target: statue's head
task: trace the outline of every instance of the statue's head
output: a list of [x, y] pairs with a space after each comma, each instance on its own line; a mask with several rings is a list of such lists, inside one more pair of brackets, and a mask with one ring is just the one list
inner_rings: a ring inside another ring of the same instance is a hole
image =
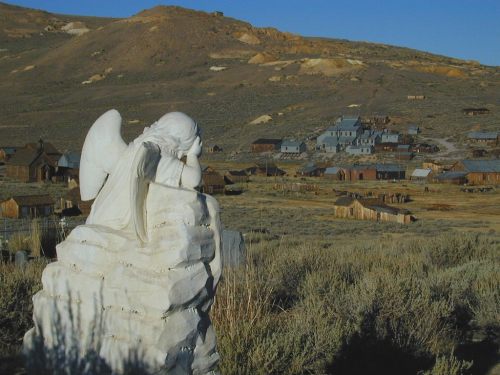
[[155, 133], [159, 133], [163, 137], [168, 138], [175, 143], [173, 146], [180, 157], [186, 154], [193, 144], [194, 141], [199, 134], [199, 130], [195, 121], [185, 114], [181, 112], [170, 112], [161, 117], [156, 123], [151, 126], [151, 128]]

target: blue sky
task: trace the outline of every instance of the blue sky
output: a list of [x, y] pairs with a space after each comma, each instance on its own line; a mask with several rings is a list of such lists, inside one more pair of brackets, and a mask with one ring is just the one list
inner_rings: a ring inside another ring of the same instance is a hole
[[126, 17], [159, 4], [170, 5], [178, 5], [189, 8], [207, 11], [221, 10], [227, 16], [246, 21], [258, 27], [269, 26], [307, 36], [318, 36], [383, 43], [413, 48], [434, 53], [470, 60], [475, 60], [488, 65], [500, 65], [500, 0], [301, 0], [196, 0], [173, 1], [149, 0], [136, 1], [128, 0], [6, 0], [10, 3], [59, 13], [85, 15]]

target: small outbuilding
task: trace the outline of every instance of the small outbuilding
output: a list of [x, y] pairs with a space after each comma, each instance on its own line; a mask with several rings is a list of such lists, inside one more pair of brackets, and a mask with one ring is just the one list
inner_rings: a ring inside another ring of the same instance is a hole
[[281, 143], [280, 151], [283, 153], [290, 154], [301, 154], [301, 153], [306, 151], [306, 146], [304, 142], [293, 140], [286, 140]]
[[500, 159], [493, 159], [489, 160], [463, 160], [455, 163], [450, 170], [458, 172], [466, 172], [467, 183], [476, 185], [487, 184], [500, 184]]
[[244, 170], [231, 170], [226, 173], [224, 177], [226, 184], [230, 184], [243, 183], [249, 182], [249, 177], [246, 171]]
[[202, 171], [202, 192], [209, 194], [223, 194], [225, 187], [225, 182], [224, 178], [221, 174], [211, 167], [205, 167]]
[[418, 168], [413, 171], [411, 177], [410, 175], [410, 180], [415, 181], [427, 181], [432, 173], [432, 169], [424, 169]]
[[279, 151], [282, 141], [282, 139], [260, 138], [253, 142], [251, 146], [251, 150], [253, 153], [272, 152]]
[[81, 201], [80, 189], [77, 187], [68, 191], [62, 199], [61, 197], [61, 208], [63, 216], [75, 216], [82, 215], [87, 216], [90, 214], [91, 208], [93, 201]]
[[468, 140], [474, 143], [480, 143], [493, 145], [497, 145], [499, 142], [499, 133], [497, 132], [486, 132], [474, 131], [476, 132], [472, 132], [468, 133]]
[[321, 177], [324, 175], [325, 169], [326, 168], [318, 166], [314, 163], [308, 163], [303, 166], [297, 170], [297, 174], [298, 176], [311, 177]]
[[53, 215], [55, 202], [49, 195], [45, 194], [46, 195], [37, 195], [15, 196], [0, 203], [1, 212], [1, 216], [5, 218], [11, 218], [15, 219], [24, 218], [33, 218]]
[[334, 216], [338, 218], [348, 218], [360, 220], [366, 220], [390, 222], [396, 222], [402, 224], [408, 224], [415, 220], [415, 219], [408, 210], [389, 206], [382, 202], [376, 198], [354, 198], [345, 196], [338, 199], [334, 205]]

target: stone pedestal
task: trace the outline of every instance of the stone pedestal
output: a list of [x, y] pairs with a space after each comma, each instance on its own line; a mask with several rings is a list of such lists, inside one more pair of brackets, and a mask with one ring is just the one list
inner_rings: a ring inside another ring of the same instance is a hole
[[47, 266], [42, 275], [43, 289], [33, 297], [35, 327], [24, 336], [24, 351], [34, 362], [41, 358], [51, 366], [93, 366], [92, 361], [98, 361], [113, 373], [122, 373], [133, 367], [148, 373], [205, 374], [215, 369], [219, 357], [215, 346], [215, 336], [208, 314], [221, 272], [219, 212], [217, 202], [212, 198], [193, 191], [152, 184], [149, 190], [146, 207], [147, 213], [148, 243], [140, 243], [130, 230], [118, 231], [99, 225], [83, 225], [74, 229], [65, 241], [57, 246], [58, 261]]

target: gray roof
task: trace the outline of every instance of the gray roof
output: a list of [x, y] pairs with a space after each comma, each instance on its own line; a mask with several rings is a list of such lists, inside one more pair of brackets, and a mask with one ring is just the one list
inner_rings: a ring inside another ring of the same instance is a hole
[[411, 145], [398, 145], [397, 148], [399, 150], [409, 150], [410, 146]]
[[281, 147], [300, 147], [303, 143], [304, 142], [292, 140], [284, 140], [281, 145]]
[[462, 162], [467, 172], [483, 172], [481, 173], [493, 172], [500, 173], [500, 159], [494, 159], [492, 160], [463, 160]]
[[427, 177], [432, 171], [432, 169], [422, 169], [418, 168], [414, 170], [411, 176], [414, 177]]
[[325, 138], [324, 138], [322, 142], [324, 144], [331, 146], [335, 146], [339, 144], [339, 139], [337, 137], [333, 137], [329, 136]]
[[24, 166], [28, 166], [32, 164], [34, 160], [38, 157], [40, 153], [37, 150], [22, 148], [17, 150], [17, 151], [11, 158], [8, 162], [11, 165]]
[[[357, 117], [353, 118], [351, 118], [343, 117], [332, 129], [336, 131], [356, 131], [361, 125], [359, 120]], [[331, 128], [327, 129], [330, 130]]]
[[339, 167], [330, 167], [326, 168], [326, 169], [324, 173], [327, 174], [336, 174], [342, 169]]
[[405, 171], [405, 168], [399, 165], [395, 164], [388, 164], [378, 163], [375, 165], [378, 172], [401, 172]]
[[58, 162], [58, 166], [63, 167], [78, 169], [80, 165], [80, 161], [81, 155], [79, 152], [71, 151], [62, 155]]
[[356, 139], [356, 136], [342, 136], [338, 138], [338, 141], [340, 144], [351, 143]]
[[498, 133], [496, 132], [482, 132], [476, 131], [474, 132], [469, 132], [468, 134], [468, 138], [471, 139], [483, 139], [487, 140], [489, 139], [494, 140], [498, 137]]
[[463, 172], [447, 171], [449, 172], [444, 172], [440, 174], [439, 174], [435, 177], [439, 180], [443, 180], [459, 178], [464, 177], [464, 179], [467, 174], [467, 172]]

